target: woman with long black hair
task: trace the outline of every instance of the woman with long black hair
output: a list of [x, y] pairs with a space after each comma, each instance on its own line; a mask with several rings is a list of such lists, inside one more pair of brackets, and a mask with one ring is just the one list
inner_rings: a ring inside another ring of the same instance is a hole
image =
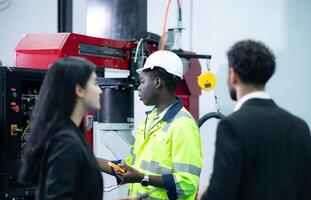
[[56, 199], [69, 200], [84, 200], [88, 199], [97, 200], [101, 200], [103, 184], [102, 178], [98, 164], [83, 135], [79, 128], [85, 112], [89, 110], [95, 110], [100, 108], [100, 98], [101, 90], [96, 83], [96, 79], [95, 66], [84, 59], [76, 57], [65, 57], [52, 65], [46, 75], [41, 87], [39, 96], [32, 114], [29, 137], [25, 145], [24, 158], [24, 163], [20, 172], [19, 182], [37, 186], [36, 199], [41, 200], [52, 200]]

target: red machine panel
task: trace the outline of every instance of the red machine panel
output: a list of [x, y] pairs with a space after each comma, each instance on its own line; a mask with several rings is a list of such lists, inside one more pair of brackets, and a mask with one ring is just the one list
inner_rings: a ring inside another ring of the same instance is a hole
[[131, 49], [137, 45], [133, 42], [116, 40], [99, 38], [82, 35], [71, 33], [56, 33], [54, 34], [27, 34], [23, 36], [15, 50], [15, 55], [14, 66], [19, 67], [37, 69], [47, 69], [50, 64], [65, 56], [78, 56], [83, 57], [92, 62], [99, 67], [105, 67], [128, 70], [130, 58]]
[[194, 58], [190, 60], [189, 65], [190, 65], [188, 70], [184, 75], [184, 77], [180, 84], [177, 86], [176, 90], [176, 94], [182, 101], [186, 109], [190, 111], [193, 117], [197, 120], [199, 119], [199, 95], [201, 94], [201, 90], [197, 84], [196, 85], [197, 79], [197, 78], [201, 73], [201, 66], [198, 59]]

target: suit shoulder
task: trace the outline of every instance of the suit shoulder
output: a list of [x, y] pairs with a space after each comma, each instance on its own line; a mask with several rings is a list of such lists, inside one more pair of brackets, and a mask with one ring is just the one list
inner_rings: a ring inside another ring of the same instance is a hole
[[297, 116], [282, 108], [279, 108], [280, 110], [283, 114], [283, 115], [288, 117], [288, 119], [289, 119], [293, 122], [291, 123], [295, 123], [297, 126], [302, 127], [306, 129], [310, 132], [308, 124], [301, 118]]
[[226, 119], [234, 125], [238, 124], [239, 125], [255, 124], [260, 123], [258, 124], [267, 123], [274, 123], [272, 122], [279, 123], [283, 122], [282, 123], [291, 127], [294, 127], [301, 128], [310, 132], [309, 128], [307, 124], [304, 120], [297, 116], [278, 106], [270, 107], [253, 106], [253, 107], [247, 106], [249, 107], [244, 107], [241, 109], [229, 115]]
[[236, 124], [234, 123], [244, 122], [253, 121], [252, 118], [255, 117], [255, 114], [251, 112], [253, 111], [237, 110], [239, 111], [234, 112], [229, 115], [223, 120], [221, 120], [225, 122], [223, 123]]

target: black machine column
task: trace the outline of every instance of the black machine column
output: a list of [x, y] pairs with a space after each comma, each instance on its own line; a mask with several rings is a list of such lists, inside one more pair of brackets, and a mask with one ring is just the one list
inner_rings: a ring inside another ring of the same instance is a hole
[[73, 4], [72, 0], [58, 0], [58, 32], [72, 32], [73, 16]]

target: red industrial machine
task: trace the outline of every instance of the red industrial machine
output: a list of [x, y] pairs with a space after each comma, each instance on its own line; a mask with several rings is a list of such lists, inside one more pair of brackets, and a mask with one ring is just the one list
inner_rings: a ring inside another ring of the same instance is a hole
[[55, 34], [27, 34], [22, 37], [16, 48], [15, 66], [19, 67], [37, 69], [48, 69], [49, 64], [53, 63], [63, 57], [68, 56], [78, 56], [83, 57], [92, 62], [99, 67], [107, 67], [128, 70], [131, 57], [131, 50], [137, 45], [133, 42], [121, 41], [116, 40], [99, 38], [82, 35], [71, 33], [57, 33]]
[[[108, 68], [112, 68], [131, 71], [130, 78], [135, 82], [135, 76], [137, 77], [135, 70], [140, 67], [134, 62], [134, 58], [138, 50], [136, 41], [124, 41], [100, 38], [93, 37], [71, 33], [57, 33], [55, 34], [27, 34], [23, 36], [16, 48], [15, 61], [15, 66], [17, 67], [37, 69], [48, 69], [49, 65], [61, 58], [67, 56], [78, 56], [83, 57], [92, 62], [100, 69]], [[201, 67], [197, 58], [206, 58], [192, 53], [187, 53], [180, 51], [175, 51], [180, 57], [188, 60], [189, 66], [184, 67], [189, 70], [187, 70], [181, 83], [178, 87], [176, 93], [182, 100], [185, 106], [198, 121], [199, 113], [199, 96], [202, 92], [196, 83], [197, 76], [201, 74]], [[145, 44], [145, 52], [143, 52], [146, 58], [149, 54], [158, 49], [156, 42], [150, 42], [150, 40]]]
[[[0, 198], [19, 197], [30, 196], [34, 194], [34, 188], [25, 188], [17, 183], [17, 176], [23, 157], [23, 145], [27, 140], [29, 132], [30, 116], [34, 105], [39, 93], [40, 87], [46, 71], [52, 63], [66, 56], [77, 56], [85, 58], [97, 65], [98, 83], [103, 91], [102, 96], [101, 109], [97, 112], [88, 112], [85, 116], [83, 126], [86, 138], [97, 156], [103, 153], [109, 158], [109, 154], [102, 149], [105, 141], [109, 141], [110, 149], [118, 148], [118, 155], [111, 155], [120, 158], [128, 153], [128, 148], [133, 142], [132, 133], [134, 117], [134, 91], [139, 85], [139, 79], [135, 69], [143, 67], [144, 61], [150, 54], [158, 49], [159, 36], [147, 34], [136, 41], [124, 41], [92, 37], [71, 33], [57, 33], [53, 34], [27, 34], [22, 37], [15, 50], [14, 68], [6, 67], [0, 67], [0, 93], [5, 95], [0, 100], [1, 122], [0, 126], [1, 132], [0, 139], [1, 143], [0, 160]], [[198, 58], [209, 59], [209, 55], [197, 55], [192, 52], [173, 51], [183, 59], [185, 72], [184, 77], [175, 92], [181, 99], [186, 107], [197, 120], [199, 116], [199, 96], [201, 92], [196, 83], [197, 77], [202, 73]], [[106, 68], [110, 68], [129, 71], [129, 76], [125, 78], [106, 78]]]

